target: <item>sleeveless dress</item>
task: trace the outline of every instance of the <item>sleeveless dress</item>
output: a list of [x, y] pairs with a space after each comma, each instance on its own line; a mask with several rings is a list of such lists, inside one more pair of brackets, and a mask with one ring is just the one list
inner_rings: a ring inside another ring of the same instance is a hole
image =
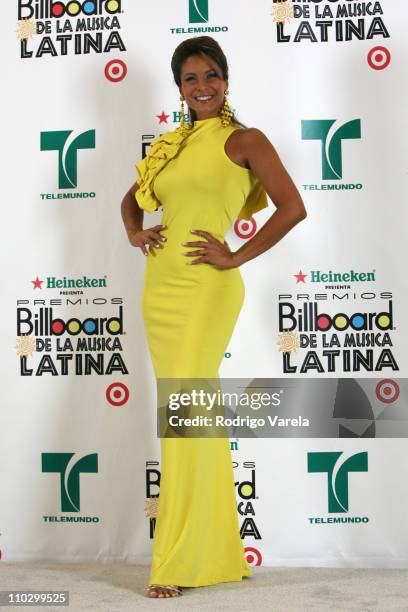
[[[135, 195], [139, 207], [150, 212], [163, 208], [161, 223], [168, 227], [160, 233], [167, 238], [162, 248], [152, 248], [147, 256], [142, 301], [142, 314], [156, 378], [218, 378], [218, 371], [244, 300], [244, 284], [238, 268], [219, 269], [210, 264], [187, 265], [194, 259], [182, 254], [198, 248], [181, 246], [183, 242], [206, 239], [191, 233], [192, 229], [205, 230], [223, 243], [226, 234], [237, 218], [248, 219], [257, 211], [267, 206], [266, 192], [253, 173], [232, 161], [225, 152], [224, 145], [229, 136], [238, 126], [223, 127], [219, 117], [195, 121], [186, 136], [180, 129], [165, 134], [152, 143], [149, 154], [136, 165], [139, 187]], [[239, 529], [231, 451], [228, 438], [162, 438], [160, 491], [153, 542], [150, 584], [176, 584], [180, 586], [194, 587], [232, 581], [241, 581], [243, 576], [252, 576], [252, 571], [246, 560]]]

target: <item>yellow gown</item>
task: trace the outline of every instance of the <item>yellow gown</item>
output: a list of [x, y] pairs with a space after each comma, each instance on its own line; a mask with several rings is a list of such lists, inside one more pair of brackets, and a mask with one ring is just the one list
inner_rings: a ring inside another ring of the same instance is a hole
[[[162, 207], [162, 223], [168, 227], [161, 234], [167, 238], [162, 249], [153, 248], [147, 257], [141, 310], [156, 378], [217, 378], [219, 368], [244, 300], [244, 284], [238, 268], [222, 270], [210, 264], [188, 265], [193, 259], [182, 254], [197, 248], [181, 246], [183, 242], [204, 239], [191, 233], [192, 229], [206, 230], [222, 242], [236, 218], [250, 219], [252, 214], [268, 205], [265, 191], [253, 173], [232, 161], [225, 152], [224, 146], [228, 137], [238, 126], [223, 127], [219, 117], [196, 121], [186, 136], [179, 129], [166, 133], [152, 144], [148, 155], [136, 165], [139, 188], [135, 194], [139, 207], [151, 212]], [[246, 560], [239, 530], [231, 452], [228, 438], [161, 438], [161, 469], [160, 492], [153, 542], [152, 561], [149, 583], [193, 587], [240, 580], [253, 574]]]

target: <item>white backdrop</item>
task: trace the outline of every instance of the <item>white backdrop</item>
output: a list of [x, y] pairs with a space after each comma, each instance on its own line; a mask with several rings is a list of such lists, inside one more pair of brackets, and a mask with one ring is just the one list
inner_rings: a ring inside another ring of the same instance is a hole
[[[127, 242], [120, 213], [121, 198], [136, 178], [134, 166], [155, 136], [178, 127], [179, 96], [169, 66], [174, 48], [186, 37], [207, 33], [219, 41], [230, 62], [230, 100], [241, 121], [266, 132], [303, 196], [309, 216], [271, 250], [241, 267], [247, 297], [220, 372], [225, 378], [333, 378], [334, 390], [342, 379], [371, 379], [364, 392], [373, 410], [371, 430], [327, 438], [231, 440], [242, 535], [251, 565], [408, 566], [406, 426], [407, 328], [406, 226], [407, 94], [406, 73], [407, 45], [404, 27], [408, 9], [404, 0], [372, 2], [333, 1], [285, 3], [278, 7], [270, 0], [144, 2], [105, 0], [97, 3], [99, 13], [93, 14], [93, 2], [4, 2], [2, 48], [4, 81], [2, 127], [4, 156], [2, 245], [3, 285], [3, 398], [0, 455], [0, 553], [3, 560], [42, 559], [118, 561], [149, 563], [153, 520], [144, 515], [145, 498], [158, 494], [159, 444], [155, 429], [155, 383], [140, 312], [145, 257]], [[306, 303], [317, 304], [318, 313], [351, 315], [384, 312], [392, 305], [392, 322], [383, 315], [380, 328], [326, 330], [296, 329], [281, 337], [289, 318], [279, 321], [279, 304], [296, 311]], [[248, 223], [237, 223], [226, 238], [237, 249], [274, 211], [273, 203]], [[329, 457], [323, 453], [339, 453], [332, 477], [308, 470], [308, 459]], [[358, 469], [335, 481], [346, 461], [355, 456]], [[326, 138], [310, 139], [311, 130], [320, 130], [326, 121], [333, 122]], [[378, 345], [359, 347], [365, 331], [375, 333]], [[290, 342], [290, 370], [283, 365], [282, 341]], [[331, 372], [325, 349], [339, 351]], [[160, 222], [160, 211], [144, 217], [149, 226]], [[289, 21], [276, 26], [278, 11], [289, 12]], [[38, 324], [47, 318], [54, 320], [53, 334]], [[369, 366], [352, 366], [358, 350]], [[332, 510], [330, 503], [335, 497], [342, 507]], [[346, 335], [357, 347], [345, 347]]]

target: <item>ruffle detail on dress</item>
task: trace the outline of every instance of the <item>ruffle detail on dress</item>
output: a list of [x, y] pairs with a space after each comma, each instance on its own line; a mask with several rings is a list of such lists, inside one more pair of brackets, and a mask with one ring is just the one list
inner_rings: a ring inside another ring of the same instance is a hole
[[263, 186], [257, 177], [251, 173], [252, 187], [247, 199], [238, 216], [238, 219], [250, 220], [253, 214], [263, 209], [268, 207], [268, 203], [267, 196], [266, 192]]
[[135, 197], [139, 206], [149, 212], [153, 212], [158, 209], [161, 205], [154, 193], [154, 181], [158, 173], [166, 166], [169, 161], [175, 157], [179, 150], [180, 146], [189, 133], [182, 133], [179, 127], [175, 130], [164, 134], [152, 143], [149, 152], [146, 157], [135, 165], [139, 176], [137, 181], [139, 185], [139, 189], [135, 192]]

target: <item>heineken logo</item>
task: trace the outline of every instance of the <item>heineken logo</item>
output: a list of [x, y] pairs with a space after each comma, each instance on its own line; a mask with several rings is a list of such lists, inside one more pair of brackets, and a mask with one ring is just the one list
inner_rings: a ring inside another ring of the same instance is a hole
[[352, 270], [345, 272], [341, 272], [313, 270], [309, 273], [304, 273], [301, 269], [298, 273], [293, 275], [296, 279], [296, 284], [309, 282], [316, 283], [336, 283], [365, 282], [375, 282], [375, 270], [367, 272], [359, 272]]

